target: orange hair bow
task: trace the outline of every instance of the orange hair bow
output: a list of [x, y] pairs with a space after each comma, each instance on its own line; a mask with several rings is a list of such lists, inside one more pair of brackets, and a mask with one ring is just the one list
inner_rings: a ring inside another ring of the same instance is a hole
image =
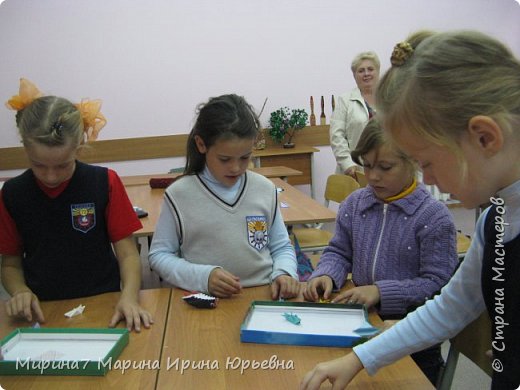
[[96, 140], [100, 131], [106, 124], [106, 119], [102, 113], [100, 112], [102, 101], [98, 99], [94, 100], [82, 99], [80, 103], [75, 104], [76, 108], [80, 111], [84, 126], [84, 131], [87, 137], [87, 142]]
[[20, 81], [19, 94], [11, 97], [6, 103], [6, 107], [12, 110], [20, 111], [32, 103], [36, 99], [44, 95], [42, 93], [31, 81], [21, 77]]

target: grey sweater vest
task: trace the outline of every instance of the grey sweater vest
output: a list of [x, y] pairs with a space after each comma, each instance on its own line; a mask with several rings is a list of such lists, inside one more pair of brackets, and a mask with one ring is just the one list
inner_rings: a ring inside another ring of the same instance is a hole
[[237, 198], [233, 204], [228, 204], [209, 190], [197, 175], [184, 176], [167, 188], [166, 196], [178, 219], [181, 256], [188, 261], [198, 264], [218, 265], [240, 278], [243, 287], [260, 285], [269, 283], [273, 265], [273, 261], [268, 247], [269, 231], [275, 217], [277, 202], [276, 191], [273, 182], [258, 174], [247, 170], [242, 187]]

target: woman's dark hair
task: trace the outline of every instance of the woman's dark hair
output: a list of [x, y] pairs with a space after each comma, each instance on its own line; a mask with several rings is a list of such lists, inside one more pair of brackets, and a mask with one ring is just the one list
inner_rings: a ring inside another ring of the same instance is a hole
[[184, 171], [185, 175], [194, 174], [200, 172], [204, 169], [206, 160], [205, 155], [199, 152], [195, 142], [195, 136], [199, 136], [203, 141], [206, 147], [209, 148], [219, 140], [223, 140], [236, 138], [243, 139], [255, 139], [260, 129], [260, 122], [252, 107], [243, 97], [232, 94], [210, 98], [208, 102], [200, 104], [197, 108], [197, 119], [189, 135], [187, 143], [186, 164]]

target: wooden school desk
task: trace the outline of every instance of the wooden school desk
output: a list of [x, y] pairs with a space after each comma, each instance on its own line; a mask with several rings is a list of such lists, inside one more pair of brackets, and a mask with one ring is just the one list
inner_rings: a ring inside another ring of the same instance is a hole
[[[183, 290], [173, 289], [161, 359], [161, 370], [158, 376], [157, 389], [264, 389], [281, 390], [297, 389], [304, 375], [318, 363], [342, 356], [351, 350], [346, 348], [297, 346], [245, 343], [240, 343], [240, 326], [250, 305], [253, 300], [270, 300], [269, 286], [245, 288], [241, 294], [230, 299], [221, 299], [216, 309], [197, 309], [182, 301]], [[409, 356], [381, 370], [372, 378], [364, 371], [358, 374], [347, 389], [374, 389], [425, 390], [434, 388]], [[271, 359], [278, 364], [278, 369], [245, 369], [241, 371], [240, 366]], [[382, 324], [376, 314], [370, 314], [371, 322], [375, 325]], [[293, 361], [292, 368], [289, 368], [289, 359]]]
[[[37, 389], [42, 390], [69, 389], [122, 389], [129, 390], [154, 389], [158, 370], [146, 369], [130, 369], [122, 373], [123, 369], [116, 370], [114, 362], [113, 368], [104, 376], [0, 376], [0, 385], [7, 390], [22, 390]], [[43, 302], [41, 303], [46, 321], [41, 327], [87, 328], [106, 328], [113, 314], [114, 307], [121, 293], [108, 293], [91, 297], [70, 300]], [[140, 333], [131, 332], [129, 342], [117, 360], [137, 362], [158, 360], [160, 356], [171, 289], [154, 289], [150, 290], [141, 290], [140, 295], [141, 303], [152, 315], [154, 322], [150, 329], [142, 329]], [[24, 320], [7, 319], [4, 304], [0, 301], [0, 338], [4, 337], [18, 327], [27, 327], [28, 323]], [[83, 314], [70, 318], [65, 317], [64, 313], [81, 304], [86, 305]], [[123, 327], [123, 321], [118, 326]]]
[[[281, 179], [277, 178], [272, 178], [273, 183], [278, 187], [284, 189], [278, 194], [279, 201], [288, 205], [288, 208], [281, 208], [281, 212], [286, 225], [291, 225], [304, 223], [325, 222], [331, 222], [335, 220], [336, 213], [308, 196]], [[147, 184], [143, 185], [130, 185], [125, 188], [133, 205], [140, 207], [148, 212], [148, 217], [140, 219], [144, 227], [133, 234], [135, 237], [152, 236], [159, 216], [161, 207], [163, 200], [164, 189], [153, 189]]]
[[[295, 169], [284, 166], [275, 166], [271, 167], [266, 167], [250, 168], [250, 170], [269, 178], [280, 178], [286, 181], [288, 177], [300, 176], [304, 173]], [[125, 187], [135, 185], [142, 185], [149, 184], [150, 178], [173, 178], [177, 177], [181, 175], [181, 173], [171, 173], [169, 174], [153, 174], [145, 175], [123, 176], [121, 178], [123, 183]]]
[[281, 203], [281, 211], [286, 225], [291, 225], [311, 223], [322, 223], [335, 221], [336, 213], [330, 209], [326, 207], [296, 188], [280, 179], [275, 178], [271, 179], [277, 188], [284, 189], [278, 195], [279, 202], [281, 202], [290, 207], [283, 207]]
[[280, 145], [271, 145], [261, 150], [254, 150], [252, 156], [252, 160], [256, 168], [257, 167], [286, 166], [297, 170], [303, 172], [303, 175], [289, 178], [288, 182], [293, 185], [310, 184], [311, 188], [311, 196], [315, 198], [313, 182], [312, 178], [314, 165], [314, 153], [319, 152], [317, 148], [300, 143], [297, 143], [294, 148], [284, 148]]

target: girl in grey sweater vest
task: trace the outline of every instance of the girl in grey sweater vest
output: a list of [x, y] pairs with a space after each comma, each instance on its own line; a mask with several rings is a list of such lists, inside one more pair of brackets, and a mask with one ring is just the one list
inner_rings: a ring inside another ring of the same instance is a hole
[[199, 107], [197, 120], [189, 136], [187, 146], [187, 162], [183, 175], [166, 190], [162, 209], [149, 254], [151, 267], [166, 281], [180, 288], [205, 292], [218, 297], [229, 297], [240, 292], [242, 287], [271, 284], [272, 299], [295, 297], [299, 292], [296, 257], [278, 206], [275, 186], [270, 180], [247, 169], [259, 128], [259, 121], [252, 108], [243, 98], [236, 95], [224, 95], [210, 100]]

